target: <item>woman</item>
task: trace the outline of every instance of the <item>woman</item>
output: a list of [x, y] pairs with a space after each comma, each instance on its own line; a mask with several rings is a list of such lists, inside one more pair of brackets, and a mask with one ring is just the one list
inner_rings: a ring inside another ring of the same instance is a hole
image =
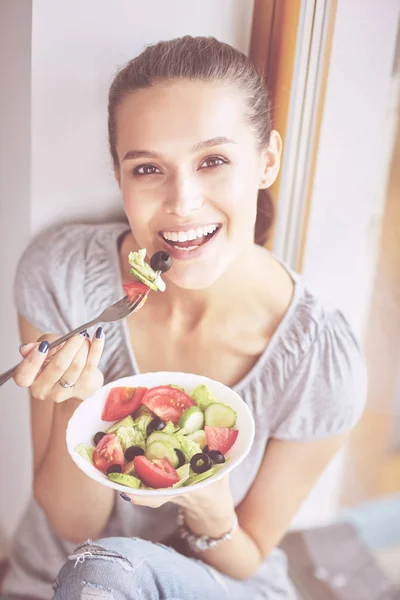
[[[15, 284], [24, 358], [14, 380], [31, 391], [34, 464], [34, 497], [15, 540], [12, 571], [4, 589], [10, 594], [49, 599], [54, 578], [65, 561], [54, 586], [56, 599], [94, 598], [287, 599], [297, 597], [286, 573], [285, 558], [276, 546], [306, 497], [361, 415], [365, 399], [365, 370], [357, 343], [341, 312], [324, 306], [309, 292], [302, 279], [263, 248], [272, 208], [265, 192], [278, 176], [282, 139], [271, 128], [267, 90], [247, 57], [215, 39], [186, 37], [150, 46], [116, 75], [109, 94], [109, 142], [115, 173], [129, 224], [69, 225], [37, 238], [22, 257]], [[78, 403], [106, 382], [138, 372], [159, 370], [188, 371], [216, 379], [236, 389], [252, 410], [256, 425], [255, 442], [248, 457], [229, 477], [203, 490], [156, 503], [132, 496], [118, 495], [87, 478], [70, 460], [65, 445], [65, 427]], [[92, 339], [77, 335], [50, 356], [47, 342], [88, 319], [122, 296], [122, 283], [131, 280], [127, 258], [130, 251], [145, 247], [149, 255], [163, 248], [171, 254], [174, 267], [166, 274], [167, 288], [165, 294], [151, 294], [141, 311], [122, 322], [100, 327]], [[219, 538], [217, 547], [197, 553], [185, 546], [174, 551], [178, 504], [187, 530], [196, 536]], [[60, 384], [60, 379], [75, 386], [67, 389]], [[219, 540], [225, 533], [231, 533], [230, 540]]]

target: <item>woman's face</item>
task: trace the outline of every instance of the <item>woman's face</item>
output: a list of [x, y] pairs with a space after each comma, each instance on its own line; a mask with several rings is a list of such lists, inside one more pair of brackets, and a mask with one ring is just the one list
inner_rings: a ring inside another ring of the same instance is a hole
[[180, 81], [166, 86], [159, 86], [135, 92], [127, 96], [118, 108], [117, 119], [117, 151], [119, 162], [117, 177], [122, 193], [124, 206], [134, 238], [140, 248], [146, 248], [148, 257], [161, 248], [168, 251], [173, 259], [173, 266], [167, 277], [178, 286], [187, 289], [202, 289], [214, 283], [234, 261], [253, 246], [258, 188], [270, 186], [279, 168], [279, 150], [260, 152], [253, 132], [245, 120], [245, 108], [241, 94], [234, 89], [201, 82]]

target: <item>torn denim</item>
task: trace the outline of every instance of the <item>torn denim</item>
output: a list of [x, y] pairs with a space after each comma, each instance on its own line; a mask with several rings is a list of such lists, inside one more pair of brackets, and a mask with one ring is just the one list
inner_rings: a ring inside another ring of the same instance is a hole
[[186, 557], [168, 546], [135, 538], [117, 538], [100, 539], [94, 543], [90, 540], [79, 546], [70, 556], [58, 575], [54, 585], [54, 600], [264, 600], [260, 593], [245, 582], [239, 581], [222, 574], [199, 560]]

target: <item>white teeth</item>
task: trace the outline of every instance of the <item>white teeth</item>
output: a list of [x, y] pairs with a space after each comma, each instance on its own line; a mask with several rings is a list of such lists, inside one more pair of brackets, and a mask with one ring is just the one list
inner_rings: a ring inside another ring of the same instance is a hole
[[179, 250], [187, 251], [188, 252], [198, 248], [200, 246], [196, 245], [195, 246], [187, 247], [188, 248], [184, 247], [172, 246], [175, 248]]
[[162, 236], [163, 236], [165, 240], [172, 241], [177, 242], [175, 241], [184, 242], [189, 241], [197, 238], [201, 238], [214, 232], [217, 228], [217, 224], [210, 224], [195, 229], [191, 229], [186, 232], [178, 231], [180, 232], [162, 232]]

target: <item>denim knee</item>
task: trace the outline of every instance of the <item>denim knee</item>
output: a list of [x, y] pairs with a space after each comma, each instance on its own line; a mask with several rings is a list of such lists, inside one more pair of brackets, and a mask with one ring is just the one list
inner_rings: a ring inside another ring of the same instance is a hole
[[54, 600], [122, 600], [159, 598], [158, 587], [155, 578], [155, 572], [148, 558], [151, 553], [150, 547], [152, 543], [132, 538], [108, 538], [93, 542], [89, 540], [76, 548], [57, 576], [54, 586]]

